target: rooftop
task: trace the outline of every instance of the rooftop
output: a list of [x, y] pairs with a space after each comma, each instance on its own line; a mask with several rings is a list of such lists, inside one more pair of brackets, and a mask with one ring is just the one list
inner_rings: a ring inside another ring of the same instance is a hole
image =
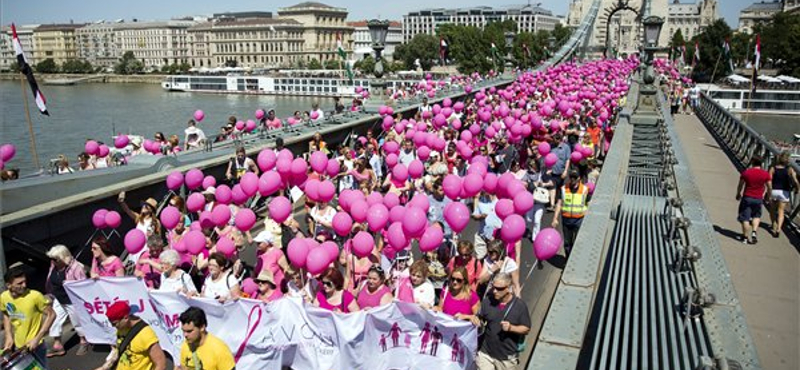
[[[367, 27], [367, 20], [361, 20], [357, 21], [348, 21], [347, 24], [350, 27]], [[390, 21], [390, 27], [395, 28], [401, 28], [402, 26], [402, 22], [396, 21]]]
[[528, 5], [513, 5], [507, 7], [499, 8], [495, 8], [488, 6], [484, 6], [457, 8], [430, 8], [422, 9], [417, 11], [409, 12], [408, 15], [434, 14], [449, 15], [468, 14], [473, 15], [490, 14], [488, 15], [509, 14], [537, 14], [553, 16], [552, 11], [546, 9], [538, 6]]
[[343, 8], [335, 7], [325, 4], [317, 2], [303, 2], [287, 7], [279, 8], [278, 11], [279, 13], [286, 12], [302, 12], [313, 9], [318, 10], [323, 10], [333, 12], [340, 12], [347, 13], [347, 9]]
[[765, 2], [763, 1], [758, 3], [754, 3], [742, 10], [742, 12], [755, 11], [775, 11], [777, 12], [782, 10], [782, 4], [779, 2]]
[[68, 31], [77, 29], [81, 27], [85, 26], [85, 24], [73, 24], [49, 24], [41, 25], [35, 29], [37, 32], [48, 31]]
[[197, 24], [189, 29], [194, 31], [199, 30], [207, 30], [223, 28], [252, 27], [256, 27], [260, 26], [267, 27], [272, 26], [276, 27], [287, 26], [299, 26], [303, 24], [293, 19], [281, 18], [246, 18], [242, 19], [230, 18], [226, 19], [224, 18], [211, 22], [205, 22]]

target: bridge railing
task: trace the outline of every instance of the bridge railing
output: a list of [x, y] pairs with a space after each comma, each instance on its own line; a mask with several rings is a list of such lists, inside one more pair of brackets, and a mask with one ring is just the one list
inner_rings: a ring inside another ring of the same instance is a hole
[[[767, 169], [774, 164], [781, 151], [756, 131], [747, 125], [704, 93], [702, 92], [696, 112], [698, 117], [726, 150], [736, 166], [742, 169], [746, 167], [754, 156], [761, 156]], [[800, 224], [798, 217], [800, 210], [800, 198], [790, 191], [790, 206], [786, 209], [787, 219], [791, 221], [796, 229]], [[796, 176], [800, 175], [800, 165], [795, 162], [790, 162], [790, 167], [794, 169]]]

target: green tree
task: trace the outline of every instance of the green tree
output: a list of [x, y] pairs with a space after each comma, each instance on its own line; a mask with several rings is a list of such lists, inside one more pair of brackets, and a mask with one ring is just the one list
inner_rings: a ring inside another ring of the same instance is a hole
[[[439, 34], [448, 42], [448, 59], [456, 63], [460, 72], [465, 74], [477, 71], [481, 73], [485, 73], [494, 67], [491, 51], [491, 42], [479, 28], [467, 26], [447, 24], [439, 27]], [[503, 31], [495, 29], [495, 36]], [[499, 44], [498, 49], [504, 44]], [[500, 48], [497, 53], [501, 53]]]
[[426, 34], [418, 34], [408, 43], [397, 46], [393, 55], [394, 59], [400, 61], [404, 62], [407, 69], [416, 69], [414, 61], [418, 60], [423, 70], [429, 70], [439, 58], [439, 39], [434, 36]]
[[[800, 39], [800, 13], [779, 12], [768, 23], [759, 25], [754, 29], [755, 33], [760, 35], [762, 51], [761, 58], [762, 69], [765, 66], [779, 69], [780, 73], [796, 76], [800, 76], [800, 51], [797, 40]], [[752, 50], [750, 53], [752, 59]]]
[[725, 75], [728, 69], [726, 61], [722, 58], [723, 54], [722, 47], [723, 41], [730, 38], [733, 32], [723, 19], [719, 19], [707, 27], [700, 33], [694, 36], [686, 46], [686, 63], [691, 64], [695, 56], [695, 43], [697, 43], [700, 53], [700, 57], [694, 66], [692, 76], [695, 81], [704, 82], [709, 82], [712, 78], [717, 78]]
[[40, 73], [57, 73], [59, 70], [58, 66], [52, 58], [48, 58], [40, 62], [36, 65], [36, 71]]
[[680, 27], [673, 34], [669, 43], [670, 53], [671, 59], [673, 60], [677, 58], [680, 52], [680, 48], [685, 45], [685, 40], [683, 36]]
[[730, 45], [733, 62], [737, 66], [742, 67], [747, 64], [748, 60], [752, 58], [752, 43], [754, 38], [752, 35], [745, 33], [738, 32], [733, 34], [730, 40]]
[[554, 30], [550, 33], [555, 39], [555, 44], [554, 48], [553, 53], [566, 43], [572, 35], [573, 29], [571, 28], [562, 26], [560, 23], [556, 23]]
[[[360, 71], [366, 75], [371, 75], [374, 71], [376, 61], [370, 54], [363, 59], [355, 62], [353, 68]], [[385, 64], [386, 64], [384, 59], [384, 71], [386, 71]]]
[[144, 66], [143, 62], [137, 59], [132, 51], [128, 51], [123, 54], [118, 63], [114, 67], [115, 73], [124, 75], [131, 74], [138, 74], [144, 72]]
[[315, 70], [322, 69], [322, 65], [318, 59], [314, 58], [312, 58], [309, 62], [307, 68], [310, 70]]
[[84, 74], [93, 73], [94, 69], [88, 61], [76, 59], [70, 59], [63, 63], [61, 67], [62, 72], [66, 73], [75, 74]]
[[329, 70], [344, 69], [344, 61], [340, 59], [330, 59], [324, 62], [324, 68]]

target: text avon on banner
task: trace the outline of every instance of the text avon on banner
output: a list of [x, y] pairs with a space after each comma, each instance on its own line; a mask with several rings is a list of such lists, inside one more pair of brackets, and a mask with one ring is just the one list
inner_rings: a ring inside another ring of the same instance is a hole
[[115, 300], [129, 301], [133, 312], [147, 322], [156, 332], [164, 349], [176, 360], [183, 339], [178, 316], [190, 306], [200, 307], [206, 312], [209, 324], [208, 330], [226, 342], [235, 356], [238, 370], [276, 368], [287, 366], [297, 369], [466, 369], [471, 367], [477, 344], [477, 329], [468, 322], [455, 320], [447, 316], [424, 310], [413, 304], [395, 303], [368, 311], [349, 314], [337, 314], [305, 304], [298, 300], [286, 298], [268, 304], [248, 299], [242, 299], [222, 305], [213, 300], [187, 298], [176, 293], [148, 292], [142, 281], [132, 277], [89, 279], [65, 284], [89, 343], [113, 343], [116, 337], [114, 329], [105, 316], [107, 307]]

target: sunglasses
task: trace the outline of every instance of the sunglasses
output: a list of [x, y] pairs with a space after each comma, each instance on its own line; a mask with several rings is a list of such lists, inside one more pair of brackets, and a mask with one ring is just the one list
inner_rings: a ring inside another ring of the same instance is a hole
[[322, 281], [323, 285], [327, 287], [331, 288], [335, 285], [330, 281]]
[[257, 281], [255, 282], [259, 285], [265, 285], [269, 283], [266, 281]]
[[457, 283], [461, 284], [464, 283], [465, 279], [461, 278], [451, 278], [451, 281]]
[[500, 287], [493, 285], [493, 289], [498, 292], [500, 292], [504, 291], [510, 287], [508, 286]]

